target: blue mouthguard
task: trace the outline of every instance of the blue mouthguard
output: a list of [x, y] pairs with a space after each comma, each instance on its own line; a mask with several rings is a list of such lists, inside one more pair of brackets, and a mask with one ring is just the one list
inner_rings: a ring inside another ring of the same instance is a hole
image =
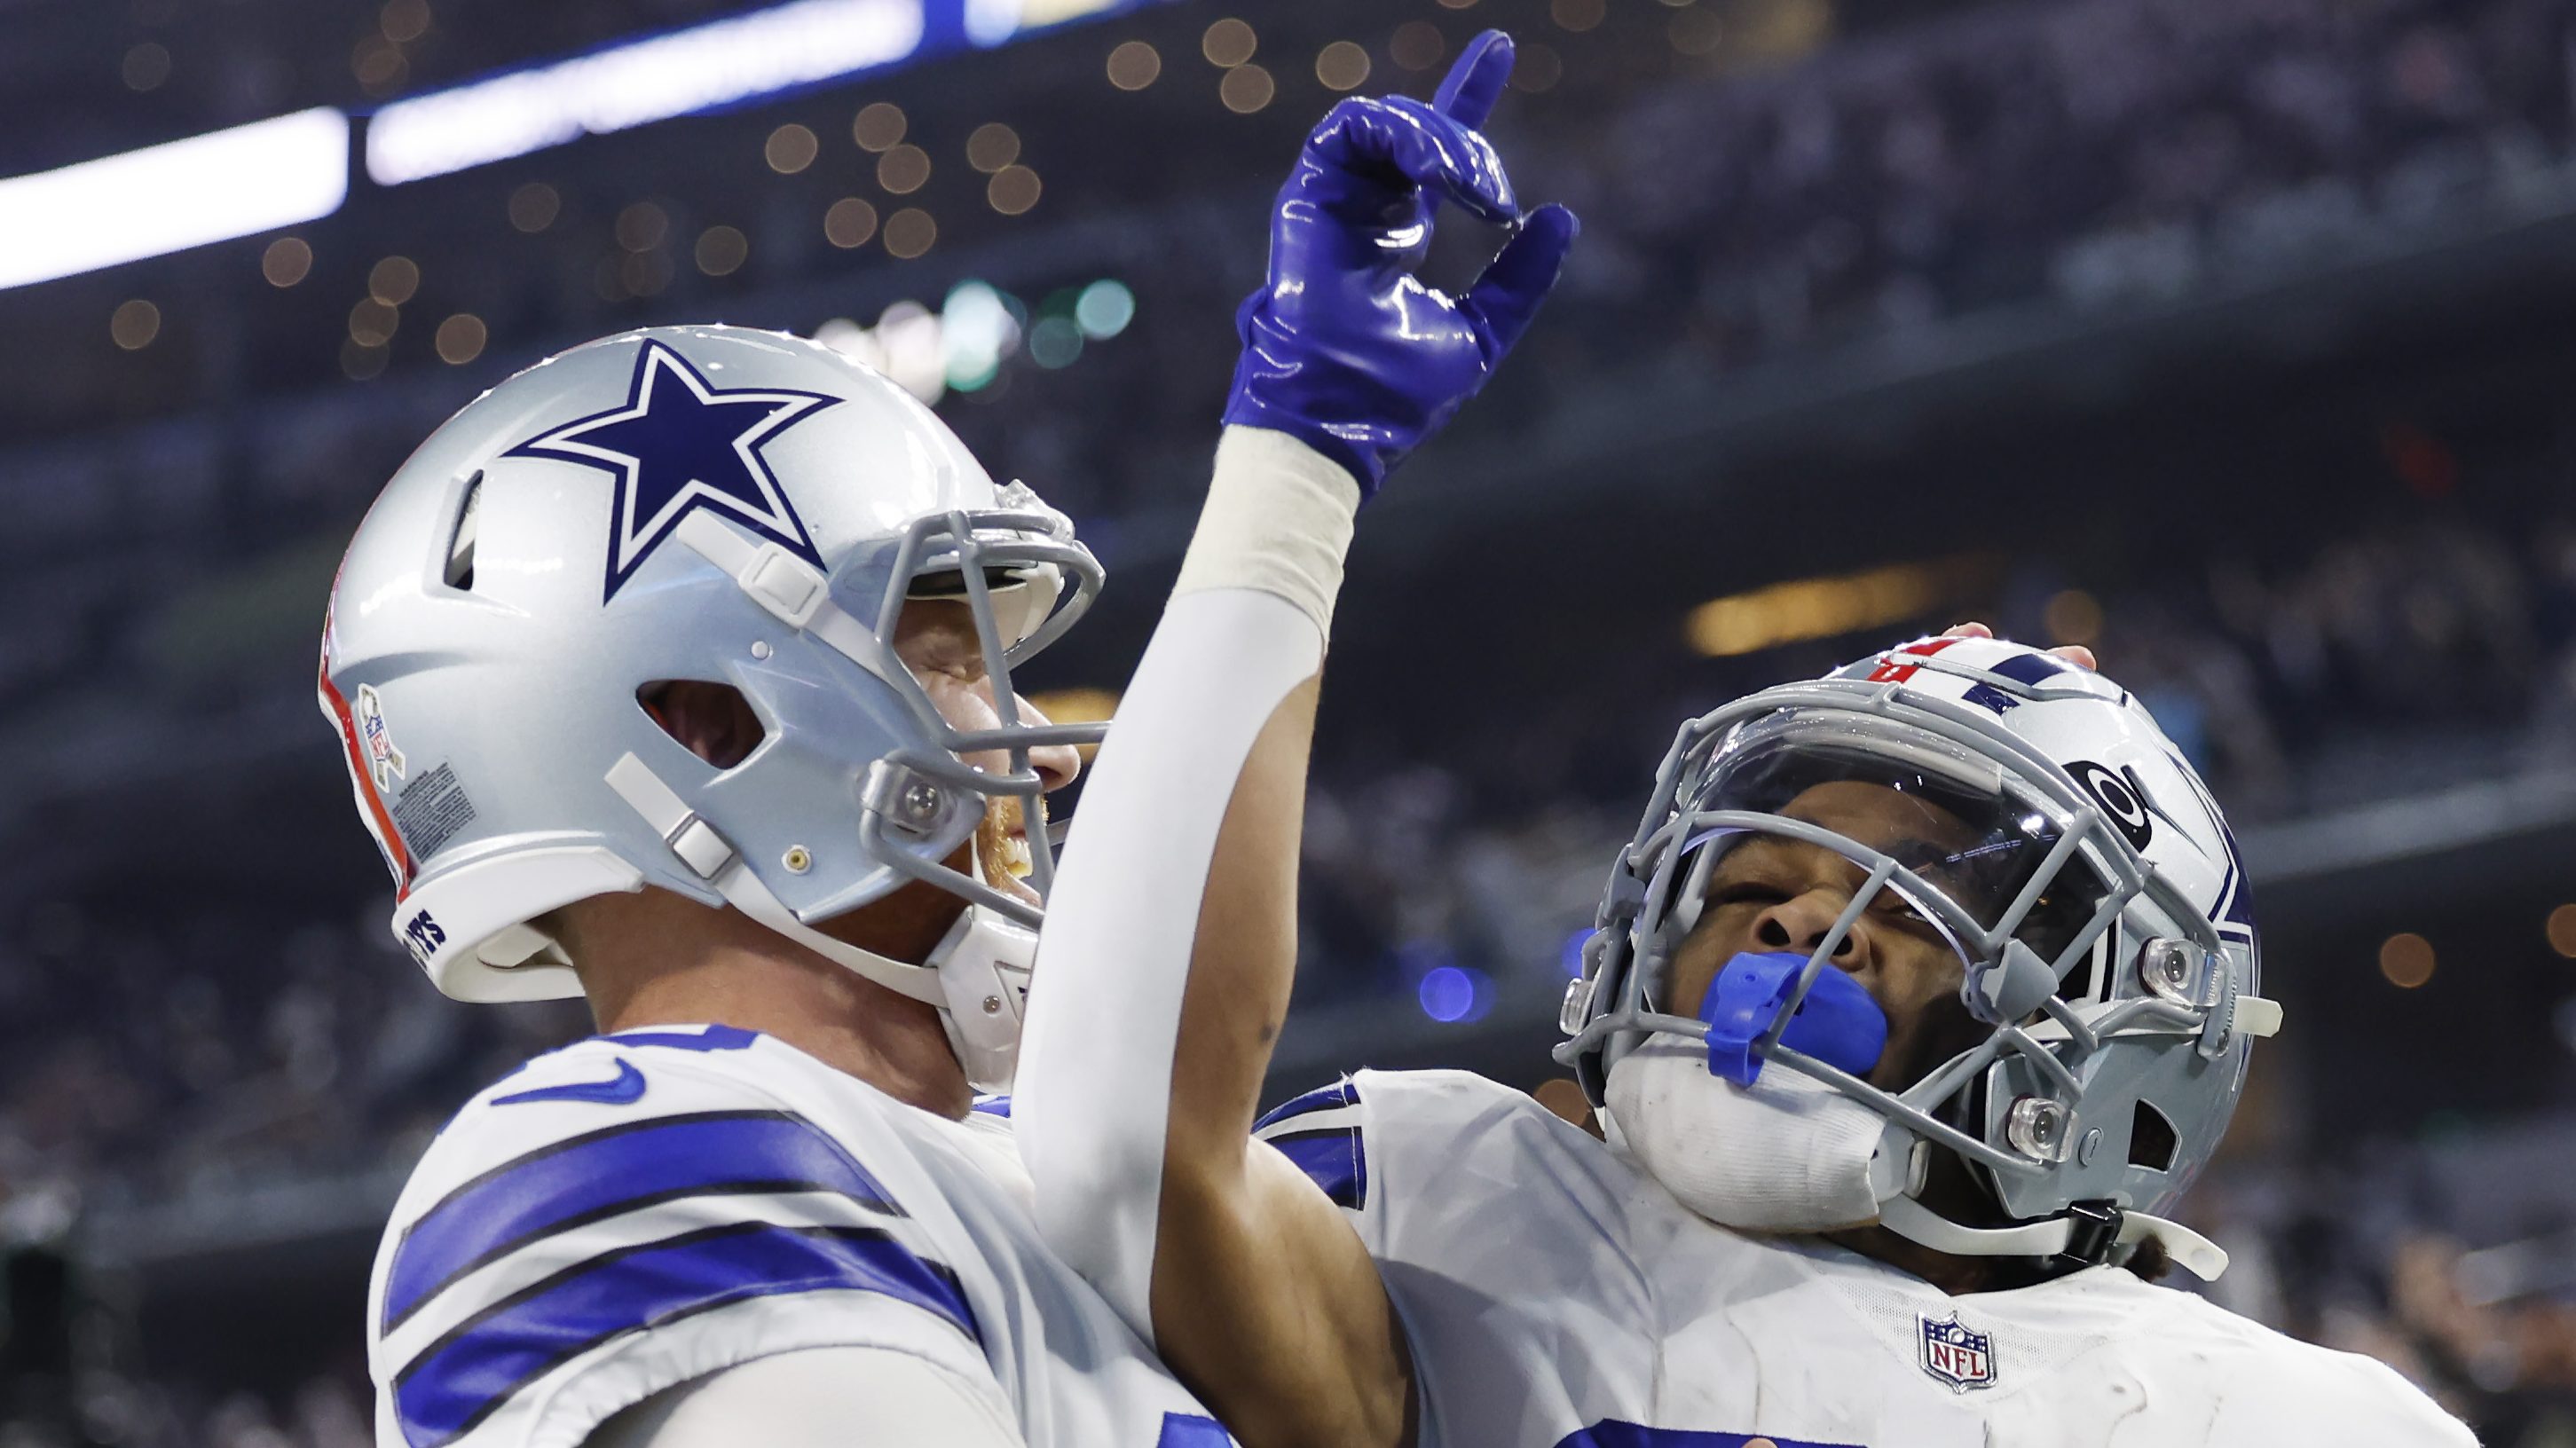
[[[1765, 1064], [1753, 1047], [1795, 989], [1809, 957], [1804, 953], [1738, 953], [1720, 970], [1703, 999], [1698, 1015], [1711, 1026], [1706, 1037], [1711, 1073], [1749, 1088]], [[1889, 1029], [1885, 1016], [1861, 984], [1847, 972], [1829, 965], [1822, 969], [1781, 1036], [1780, 1044], [1854, 1075], [1864, 1074], [1879, 1061]]]

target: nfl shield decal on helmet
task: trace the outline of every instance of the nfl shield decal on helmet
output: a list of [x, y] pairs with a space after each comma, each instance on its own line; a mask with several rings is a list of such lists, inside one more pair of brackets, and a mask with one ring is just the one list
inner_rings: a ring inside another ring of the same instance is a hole
[[406, 761], [401, 751], [394, 746], [383, 712], [380, 699], [373, 687], [361, 685], [356, 694], [354, 708], [355, 723], [366, 752], [367, 767], [379, 792], [390, 792], [396, 779], [404, 778]]
[[1954, 1312], [1942, 1320], [1919, 1315], [1919, 1361], [1926, 1372], [1950, 1386], [1956, 1393], [1991, 1386], [1995, 1380], [1995, 1366], [1990, 1336], [1964, 1327]]

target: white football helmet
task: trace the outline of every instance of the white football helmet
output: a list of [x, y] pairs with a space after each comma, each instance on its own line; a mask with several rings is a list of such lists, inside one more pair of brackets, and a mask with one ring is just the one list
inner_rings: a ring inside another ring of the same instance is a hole
[[[2261, 997], [2259, 953], [2243, 869], [2225, 821], [2201, 780], [2135, 699], [2107, 678], [2036, 649], [1993, 639], [1938, 637], [1891, 649], [1813, 681], [1763, 690], [1685, 725], [1661, 767], [1644, 819], [1616, 863], [1560, 1023], [1571, 1039], [1557, 1051], [1600, 1107], [1611, 1067], [1656, 1031], [1714, 1039], [1710, 1022], [1674, 1014], [1664, 995], [1669, 964], [1697, 921], [1711, 869], [1729, 848], [1756, 834], [1798, 839], [1846, 856], [1860, 879], [1851, 903], [1738, 1050], [1827, 1084], [1886, 1120], [1868, 1172], [1884, 1226], [1944, 1253], [2100, 1262], [2149, 1237], [2201, 1276], [2215, 1275], [2225, 1258], [2200, 1237], [2158, 1217], [2209, 1159], [2242, 1089], [2252, 1039], [2277, 1030], [2279, 1008]], [[1882, 1090], [1781, 1040], [1841, 939], [1881, 890], [1892, 891], [1945, 938], [1966, 967], [1960, 999], [1985, 1038], [1899, 1090]], [[1803, 790], [1839, 779], [1876, 783], [1938, 804], [1981, 841], [1947, 858], [1903, 860], [1780, 811]], [[1919, 1202], [1931, 1152], [1954, 1153], [1992, 1202], [1977, 1222], [1954, 1221]]]
[[[744, 913], [882, 985], [940, 1007], [970, 1080], [1000, 1090], [1012, 1075], [1038, 911], [945, 861], [974, 835], [992, 797], [1019, 798], [1038, 891], [1053, 877], [1031, 748], [1097, 740], [1103, 726], [1020, 724], [1010, 670], [1061, 635], [1097, 593], [1102, 573], [1067, 521], [1019, 483], [998, 488], [944, 424], [902, 388], [831, 349], [787, 335], [720, 326], [647, 328], [581, 346], [510, 377], [442, 425], [389, 482], [356, 533], [333, 589], [322, 642], [319, 700], [342, 738], [359, 812], [384, 852], [398, 889], [392, 928], [441, 991], [464, 1000], [519, 1000], [581, 993], [562, 952], [529, 922], [573, 900], [650, 885]], [[892, 649], [896, 621], [907, 599], [959, 598], [971, 608], [1003, 727], [970, 735], [951, 729]], [[907, 880], [930, 880], [970, 903], [928, 962], [897, 962], [831, 939], [812, 926], [885, 896]], [[731, 686], [757, 715], [763, 737], [731, 768], [714, 768], [663, 731], [639, 693], [676, 680]], [[1007, 751], [1008, 773], [977, 772], [959, 756]]]

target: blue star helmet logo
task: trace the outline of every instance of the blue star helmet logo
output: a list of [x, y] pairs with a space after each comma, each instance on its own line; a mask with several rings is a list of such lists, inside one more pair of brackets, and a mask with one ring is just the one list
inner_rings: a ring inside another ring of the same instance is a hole
[[621, 406], [572, 422], [517, 445], [503, 454], [571, 462], [611, 473], [616, 489], [602, 603], [608, 602], [690, 511], [704, 507], [719, 513], [823, 568], [819, 554], [760, 449], [789, 427], [840, 400], [827, 394], [781, 389], [713, 387], [679, 352], [649, 337], [642, 343], [628, 398]]

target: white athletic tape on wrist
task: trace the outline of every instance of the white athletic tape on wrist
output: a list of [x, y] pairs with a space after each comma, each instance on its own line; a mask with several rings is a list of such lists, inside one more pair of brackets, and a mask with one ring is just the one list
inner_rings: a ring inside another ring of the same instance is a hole
[[1200, 911], [1217, 835], [1252, 744], [1286, 695], [1321, 667], [1323, 621], [1273, 588], [1239, 585], [1188, 590], [1173, 599], [1126, 693], [1098, 758], [1061, 866], [1041, 937], [1014, 1111], [1015, 1134], [1036, 1187], [1036, 1218], [1051, 1247], [1088, 1280], [1151, 1343], [1150, 1293], [1175, 1048]]
[[1248, 588], [1272, 594], [1291, 602], [1327, 636], [1361, 497], [1358, 484], [1346, 470], [1287, 433], [1237, 425], [1223, 429], [1207, 500], [1175, 585], [1175, 598], [1213, 589]]

